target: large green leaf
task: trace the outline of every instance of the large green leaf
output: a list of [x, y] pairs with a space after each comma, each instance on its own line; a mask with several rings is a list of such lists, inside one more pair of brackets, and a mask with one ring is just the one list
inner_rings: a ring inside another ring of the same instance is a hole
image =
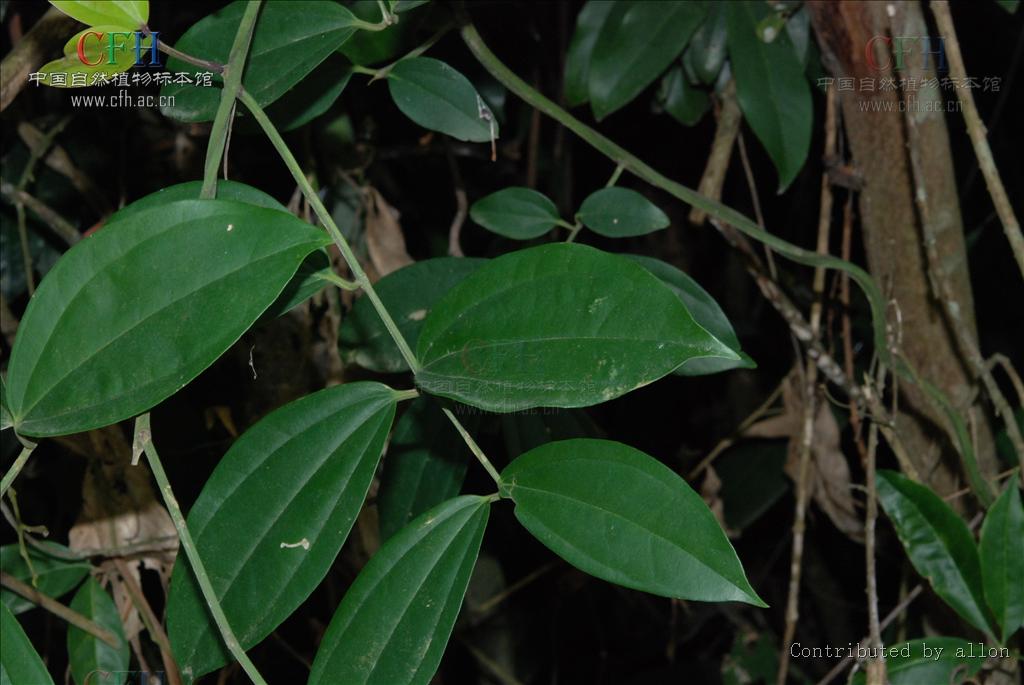
[[589, 229], [603, 236], [615, 238], [638, 236], [668, 227], [670, 223], [669, 219], [663, 211], [635, 190], [618, 187], [607, 187], [590, 194], [584, 201], [577, 214], [577, 218]]
[[[378, 498], [378, 507], [381, 539], [386, 541], [412, 520], [434, 506], [457, 495], [463, 483], [470, 455], [464, 441], [442, 412], [440, 406], [428, 398], [420, 397], [413, 402], [399, 420], [387, 449]], [[465, 417], [465, 423], [472, 424], [472, 417]]]
[[560, 220], [556, 206], [548, 197], [534, 190], [523, 187], [510, 187], [486, 196], [474, 202], [470, 209], [470, 216], [474, 222], [497, 234], [519, 240], [526, 240], [538, 237], [550, 231]]
[[441, 132], [463, 141], [486, 142], [498, 138], [498, 124], [489, 108], [484, 102], [468, 79], [459, 72], [440, 60], [424, 57], [416, 57], [400, 61], [388, 74], [388, 87], [392, 98], [400, 110], [416, 123], [430, 130]]
[[567, 105], [573, 107], [587, 102], [589, 98], [588, 87], [588, 75], [595, 45], [602, 27], [616, 4], [607, 0], [589, 0], [579, 13], [575, 29], [567, 53], [564, 74], [564, 97]]
[[940, 498], [926, 486], [914, 482], [897, 472], [879, 469], [877, 483], [879, 500], [894, 525], [898, 536], [911, 562], [919, 573], [928, 580], [937, 594], [967, 621], [985, 633], [994, 634], [984, 599], [979, 555], [972, 536], [963, 520]]
[[6, 605], [0, 604], [0, 665], [0, 685], [53, 685], [53, 681], [41, 659], [16, 619]]
[[8, 398], [16, 429], [25, 435], [46, 436], [78, 432], [114, 423], [148, 409], [183, 387], [232, 345], [281, 292], [307, 254], [329, 242], [323, 232], [287, 214], [227, 200], [183, 200], [160, 205], [112, 223], [68, 251], [40, 284], [20, 325], [9, 364]]
[[437, 669], [460, 608], [479, 550], [489, 513], [489, 498], [474, 496], [463, 496], [443, 503], [417, 518], [388, 541], [363, 569], [342, 600], [324, 636], [314, 662], [308, 685], [427, 685]]
[[[315, 0], [266, 0], [263, 4], [254, 30], [242, 85], [262, 106], [269, 105], [301, 81], [354, 33], [355, 16], [340, 3]], [[178, 49], [193, 56], [226, 64], [247, 1], [237, 0], [194, 24], [174, 46]], [[188, 122], [208, 121], [214, 118], [220, 98], [220, 88], [198, 87], [193, 84], [168, 84], [161, 89], [161, 96], [174, 97], [173, 105], [161, 108], [166, 116]], [[198, 68], [173, 58], [168, 60], [167, 70], [194, 73]], [[218, 74], [213, 80], [221, 81]]]
[[680, 301], [670, 290], [633, 261], [582, 245], [565, 243], [545, 245], [508, 254], [489, 262], [460, 283], [428, 315], [417, 345], [422, 366], [416, 381], [426, 391], [488, 410], [506, 412], [541, 406], [582, 407], [610, 400], [663, 377], [688, 360], [703, 357], [737, 358], [736, 354], [697, 324]]
[[989, 509], [982, 527], [979, 547], [984, 595], [1002, 632], [1002, 644], [1006, 642], [1024, 623], [1024, 508], [1021, 501], [1020, 491], [1016, 484], [1016, 478], [1011, 478], [1005, 491]]
[[620, 585], [668, 597], [706, 601], [739, 601], [766, 607], [752, 589], [735, 552], [715, 518], [699, 495], [678, 475], [653, 458], [624, 444], [603, 440], [577, 439], [547, 443], [515, 459], [501, 474], [501, 493], [515, 502], [515, 516], [539, 540], [571, 564], [592, 575]]
[[[960, 685], [979, 672], [985, 660], [978, 645], [959, 638], [934, 636], [885, 646], [886, 654], [886, 669], [889, 685], [923, 685], [927, 684]], [[866, 675], [863, 670], [859, 670], [850, 678], [849, 685], [866, 685]]]
[[663, 261], [641, 255], [627, 255], [650, 272], [677, 294], [696, 322], [733, 351], [739, 358], [731, 359], [717, 357], [693, 359], [675, 371], [678, 375], [687, 376], [707, 375], [735, 368], [755, 368], [756, 364], [746, 353], [742, 352], [738, 338], [731, 324], [719, 305], [697, 282], [684, 272]]
[[69, 16], [91, 27], [110, 25], [133, 31], [138, 29], [148, 21], [149, 11], [149, 0], [50, 0], [52, 5]]
[[[259, 642], [304, 601], [325, 576], [346, 538], [366, 496], [394, 416], [396, 393], [379, 383], [361, 382], [336, 386], [302, 398], [276, 410], [245, 432], [218, 464], [188, 516], [188, 525], [222, 607], [242, 646], [247, 649]], [[190, 679], [211, 671], [232, 660], [212, 621], [190, 568], [183, 562], [175, 565], [168, 601], [168, 632], [175, 655]]]
[[594, 47], [587, 77], [588, 91], [594, 115], [600, 120], [629, 103], [662, 73], [684, 49], [691, 35], [702, 21], [704, 14], [703, 5], [687, 1], [671, 0], [636, 0], [628, 2], [616, 2], [602, 26]]
[[[70, 561], [48, 555], [32, 547], [28, 547], [28, 555], [32, 563], [32, 569], [24, 562], [17, 544], [11, 544], [0, 547], [0, 569], [27, 584], [32, 585], [32, 570], [36, 573], [36, 588], [42, 593], [53, 598], [59, 598], [77, 586], [89, 572], [90, 566], [86, 561]], [[0, 591], [0, 601], [9, 608], [12, 613], [18, 614], [37, 606], [31, 601], [5, 589]], [[70, 552], [67, 548], [56, 543], [45, 542], [42, 544], [53, 547], [56, 552]]]
[[[96, 682], [101, 682], [105, 685], [122, 685], [127, 679], [130, 655], [129, 645], [124, 636], [122, 622], [116, 605], [113, 600], [94, 578], [90, 577], [74, 597], [70, 605], [72, 609], [114, 634], [119, 639], [119, 646], [115, 648], [76, 626], [68, 626], [67, 647], [71, 673], [77, 685], [92, 685]], [[106, 674], [101, 679], [99, 673]]]
[[[445, 257], [420, 261], [388, 274], [375, 285], [375, 290], [406, 340], [414, 349], [425, 318], [437, 302], [453, 287], [486, 262], [482, 259]], [[397, 373], [409, 369], [368, 298], [360, 297], [355, 303], [349, 315], [343, 319], [339, 337], [339, 345], [345, 359], [377, 372]]]
[[767, 151], [778, 171], [780, 192], [789, 186], [805, 162], [810, 145], [813, 113], [810, 90], [802, 67], [786, 31], [778, 32], [771, 42], [765, 42], [757, 30], [758, 24], [770, 11], [766, 3], [753, 0], [729, 2], [725, 6], [728, 16], [728, 41], [729, 55], [736, 83], [737, 97], [746, 120]]

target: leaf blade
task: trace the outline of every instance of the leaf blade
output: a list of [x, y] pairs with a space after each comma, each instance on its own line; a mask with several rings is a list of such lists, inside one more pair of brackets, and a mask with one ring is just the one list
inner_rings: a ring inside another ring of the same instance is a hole
[[1011, 477], [1005, 490], [989, 509], [982, 526], [979, 546], [984, 596], [1000, 627], [1003, 645], [1024, 623], [1024, 545], [1024, 510], [1015, 477]]
[[119, 640], [119, 646], [115, 648], [80, 628], [69, 625], [67, 635], [67, 646], [71, 672], [77, 685], [89, 685], [90, 679], [100, 673], [110, 674], [105, 677], [113, 685], [123, 685], [128, 676], [129, 656], [129, 645], [124, 636], [121, 618], [113, 599], [108, 595], [94, 578], [90, 577], [76, 594], [70, 605], [72, 609], [109, 631]]
[[539, 237], [551, 230], [560, 220], [556, 206], [548, 197], [532, 189], [521, 187], [509, 187], [491, 194], [474, 202], [470, 209], [470, 219], [493, 233], [517, 240], [527, 240]]
[[669, 227], [670, 222], [668, 216], [659, 208], [635, 190], [618, 187], [609, 187], [597, 191], [589, 195], [583, 202], [577, 215], [586, 227], [604, 237], [617, 238], [640, 236]]
[[391, 96], [397, 107], [414, 122], [430, 130], [442, 132], [459, 140], [471, 142], [487, 142], [498, 137], [498, 125], [492, 113], [471, 83], [465, 76], [442, 61], [425, 57], [416, 57], [399, 61], [388, 75], [388, 85]]
[[[30, 547], [28, 553], [37, 577], [37, 589], [44, 594], [56, 599], [74, 589], [89, 573], [90, 565], [83, 561], [69, 561], [57, 558]], [[32, 585], [32, 572], [22, 558], [17, 544], [0, 546], [0, 568], [15, 578]], [[0, 601], [8, 607], [12, 613], [16, 615], [36, 607], [31, 601], [5, 589], [0, 589]], [[71, 552], [67, 547], [50, 542], [42, 543], [53, 548], [57, 552]]]
[[4, 635], [0, 643], [0, 681], [5, 684], [30, 683], [34, 685], [53, 685], [53, 681], [41, 659], [18, 622], [5, 604], [0, 606], [0, 634]]

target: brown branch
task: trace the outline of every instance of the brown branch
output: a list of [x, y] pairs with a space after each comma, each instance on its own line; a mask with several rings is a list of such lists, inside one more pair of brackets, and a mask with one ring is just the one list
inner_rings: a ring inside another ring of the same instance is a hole
[[31, 601], [70, 624], [96, 637], [114, 648], [120, 648], [120, 640], [113, 633], [65, 605], [42, 593], [18, 579], [0, 570], [0, 585]]
[[[718, 200], [721, 196], [721, 192], [732, 154], [732, 150], [738, 134], [742, 115], [735, 96], [735, 84], [731, 80], [721, 92], [716, 130], [704, 172], [697, 189], [700, 194]], [[689, 221], [696, 225], [701, 225], [707, 219], [707, 213], [694, 206], [689, 213]]]
[[456, 210], [449, 228], [449, 245], [448, 252], [450, 256], [459, 257], [464, 257], [460, 241], [461, 231], [468, 213], [468, 200], [457, 161], [446, 137], [445, 144], [445, 151], [453, 181]]
[[22, 38], [4, 58], [0, 65], [0, 112], [6, 109], [18, 94], [29, 82], [29, 75], [38, 69], [50, 54], [68, 39], [77, 25], [75, 20], [55, 8], [50, 8]]
[[7, 181], [0, 181], [0, 195], [15, 205], [21, 204], [35, 213], [62, 239], [70, 246], [78, 242], [82, 238], [75, 227], [54, 210], [44, 203], [23, 190], [19, 190]]
[[160, 650], [162, 662], [170, 681], [170, 685], [182, 685], [181, 677], [179, 668], [173, 657], [173, 652], [167, 635], [128, 566], [123, 559], [115, 558], [113, 563], [125, 585], [133, 603], [140, 612], [147, 629]]

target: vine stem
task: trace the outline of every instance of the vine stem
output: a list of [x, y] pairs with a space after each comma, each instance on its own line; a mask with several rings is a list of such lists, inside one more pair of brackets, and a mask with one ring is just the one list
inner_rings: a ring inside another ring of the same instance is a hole
[[260, 6], [260, 0], [250, 0], [242, 16], [229, 56], [229, 60], [223, 71], [224, 85], [210, 135], [205, 162], [203, 183], [200, 196], [204, 199], [214, 198], [216, 194], [217, 171], [223, 156], [229, 132], [229, 125], [234, 113], [237, 95], [241, 87], [241, 81], [245, 63]]
[[195, 575], [206, 603], [223, 639], [226, 646], [255, 685], [268, 685], [242, 648], [230, 625], [217, 598], [183, 515], [163, 468], [159, 455], [152, 440], [149, 412], [137, 417], [135, 428], [135, 444], [143, 450], [157, 483], [159, 489], [177, 532], [183, 549]]
[[[986, 481], [981, 477], [964, 421], [937, 387], [920, 377], [907, 360], [893, 353], [887, 341], [886, 300], [874, 279], [862, 268], [848, 261], [799, 247], [761, 228], [743, 214], [684, 185], [671, 180], [623, 148], [577, 119], [558, 105], [544, 96], [509, 69], [487, 46], [473, 24], [467, 24], [460, 30], [463, 41], [485, 69], [505, 87], [525, 102], [553, 119], [577, 135], [599, 152], [637, 177], [717, 219], [793, 261], [811, 267], [834, 269], [847, 274], [861, 289], [870, 306], [875, 349], [886, 365], [925, 391], [926, 396], [951, 424], [951, 433], [958, 446], [967, 476], [977, 498], [986, 507], [994, 498]], [[815, 342], [812, 336], [802, 341], [811, 345]]]
[[121, 647], [121, 642], [115, 634], [76, 611], [14, 577], [4, 572], [0, 572], [0, 585], [27, 599], [72, 625], [92, 635], [115, 649]]
[[5, 494], [20, 472], [29, 458], [36, 445], [30, 442], [24, 446], [19, 455], [0, 481], [0, 499]]
[[[347, 241], [309, 182], [297, 161], [278, 131], [251, 95], [243, 87], [239, 91], [239, 99], [250, 111], [279, 154], [319, 219], [339, 249], [354, 277], [354, 281], [365, 293], [413, 374], [418, 374], [421, 365], [377, 293]], [[495, 482], [500, 484], [499, 474], [481, 449], [450, 410], [444, 407], [444, 412], [460, 434], [476, 458]]]

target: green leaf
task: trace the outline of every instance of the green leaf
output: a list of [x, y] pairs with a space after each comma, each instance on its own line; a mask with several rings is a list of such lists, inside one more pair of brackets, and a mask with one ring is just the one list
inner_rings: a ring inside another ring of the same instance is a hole
[[[378, 498], [378, 507], [381, 541], [387, 540], [417, 516], [446, 500], [458, 495], [463, 483], [470, 455], [464, 441], [442, 412], [439, 405], [428, 398], [420, 397], [413, 402], [399, 420], [387, 449]], [[468, 430], [472, 430], [472, 417], [463, 417]]]
[[53, 681], [41, 659], [17, 621], [6, 605], [0, 605], [0, 633], [3, 637], [0, 641], [0, 685], [53, 685]]
[[444, 133], [462, 141], [485, 142], [498, 138], [498, 124], [489, 108], [466, 77], [442, 61], [425, 57], [416, 57], [399, 61], [388, 74], [388, 85], [391, 96], [398, 108], [413, 121], [427, 129]]
[[[77, 685], [91, 685], [94, 681], [112, 685], [123, 685], [127, 679], [130, 656], [129, 645], [124, 636], [122, 622], [116, 605], [113, 600], [94, 578], [90, 577], [74, 597], [70, 605], [72, 609], [114, 634], [120, 642], [118, 649], [113, 647], [80, 628], [68, 626], [67, 645], [71, 673]], [[106, 674], [102, 677], [97, 677], [99, 673]]]
[[637, 0], [629, 2], [616, 2], [603, 24], [594, 47], [587, 77], [589, 98], [595, 115], [599, 121], [629, 103], [660, 75], [684, 49], [690, 37], [704, 18], [703, 5], [687, 1]]
[[[339, 54], [333, 53], [286, 94], [268, 107], [266, 113], [280, 131], [285, 132], [296, 129], [308, 123], [321, 115], [331, 107], [347, 86], [352, 76], [351, 64]], [[258, 128], [253, 120], [252, 129]]]
[[728, 36], [725, 8], [719, 3], [708, 3], [706, 19], [695, 32], [683, 58], [689, 62], [697, 79], [702, 83], [709, 86], [715, 84], [726, 58]]
[[[41, 82], [47, 85], [58, 87], [82, 87], [98, 85], [91, 80], [95, 74], [107, 77], [127, 71], [136, 64], [135, 37], [122, 36], [119, 41], [115, 35], [116, 47], [113, 51], [113, 61], [110, 60], [109, 34], [135, 31], [121, 26], [97, 26], [79, 32], [66, 42], [64, 49], [64, 57], [46, 64], [39, 68], [38, 72], [49, 75]], [[84, 34], [101, 33], [104, 37], [99, 40], [90, 38], [83, 41], [82, 48], [88, 64], [82, 62], [77, 52], [79, 41]], [[152, 43], [152, 37], [142, 39], [141, 48], [142, 55], [146, 55]], [[54, 83], [52, 74], [66, 74], [63, 83]], [[81, 75], [80, 81], [75, 79], [75, 75]], [[103, 80], [100, 85], [106, 84]]]
[[494, 233], [517, 240], [529, 240], [543, 235], [552, 229], [560, 220], [556, 206], [548, 197], [534, 190], [523, 187], [510, 187], [486, 196], [474, 202], [470, 209], [470, 216], [474, 222]]
[[[267, 0], [263, 3], [254, 31], [243, 80], [243, 87], [264, 107], [272, 103], [300, 82], [354, 33], [355, 16], [339, 3], [314, 0]], [[224, 64], [228, 61], [229, 52], [247, 2], [237, 0], [194, 24], [176, 44], [176, 48], [190, 55]], [[199, 87], [193, 84], [167, 84], [161, 90], [161, 96], [174, 96], [173, 106], [163, 107], [162, 111], [166, 116], [186, 122], [210, 121], [214, 118], [220, 98], [221, 88]], [[167, 70], [194, 73], [198, 68], [173, 58], [168, 60]], [[215, 75], [213, 80], [220, 82], [220, 75]]]
[[936, 593], [963, 618], [983, 632], [993, 634], [984, 599], [979, 555], [972, 536], [963, 520], [941, 499], [926, 486], [916, 483], [895, 471], [879, 470], [877, 484], [879, 501], [892, 521], [902, 545], [916, 570], [929, 581]]
[[50, 0], [52, 5], [69, 16], [91, 27], [111, 25], [134, 31], [146, 23], [149, 16], [149, 0]]
[[804, 164], [810, 146], [813, 111], [809, 86], [800, 62], [786, 32], [779, 32], [770, 43], [764, 42], [757, 31], [758, 23], [769, 14], [768, 4], [751, 0], [726, 3], [728, 18], [728, 48], [737, 91], [737, 97], [745, 118], [773, 161], [779, 176], [779, 193], [788, 187]]
[[618, 187], [609, 187], [594, 192], [585, 199], [576, 216], [589, 229], [603, 236], [614, 238], [629, 237], [643, 235], [668, 227], [671, 222], [664, 212], [635, 190]]
[[697, 282], [684, 272], [669, 264], [653, 258], [637, 255], [625, 255], [638, 263], [664, 283], [679, 297], [697, 323], [736, 354], [736, 359], [716, 357], [692, 359], [675, 371], [678, 375], [687, 376], [706, 375], [736, 368], [756, 368], [756, 364], [746, 353], [742, 352], [738, 338], [730, 322], [718, 304]]
[[[90, 567], [88, 562], [62, 559], [48, 555], [32, 547], [27, 547], [28, 554], [37, 577], [37, 589], [44, 594], [53, 598], [59, 598], [77, 586], [89, 572]], [[17, 543], [0, 547], [0, 569], [27, 584], [32, 585], [32, 573], [22, 557]], [[35, 603], [3, 588], [0, 592], [0, 601], [15, 615], [36, 607]], [[57, 552], [69, 552], [68, 548], [55, 543], [43, 542], [42, 544], [52, 548]]]
[[9, 410], [7, 400], [6, 382], [1, 375], [0, 378], [0, 430], [4, 430], [13, 426], [13, 419]]
[[605, 440], [577, 439], [545, 444], [515, 459], [501, 474], [501, 493], [515, 502], [515, 516], [537, 539], [574, 566], [592, 575], [617, 584], [663, 596], [704, 601], [739, 601], [766, 607], [749, 584], [737, 555], [705, 502], [682, 478], [653, 458], [626, 445]]
[[[958, 638], [934, 636], [886, 646], [886, 669], [889, 685], [921, 685], [927, 683], [959, 685], [978, 673], [986, 659], [979, 652], [978, 645]], [[866, 675], [863, 670], [859, 670], [850, 678], [849, 685], [866, 685]]]
[[[380, 383], [359, 382], [335, 386], [290, 403], [268, 415], [243, 434], [218, 464], [188, 516], [187, 523], [225, 613], [243, 647], [248, 649], [266, 637], [308, 597], [329, 570], [348, 534], [366, 496], [394, 416], [396, 393]], [[193, 679], [232, 661], [212, 621], [190, 567], [180, 556], [172, 577], [167, 610], [168, 634], [176, 657]]]
[[1011, 14], [1015, 13], [1019, 6], [1021, 0], [996, 0], [997, 3], [1006, 11]]
[[294, 275], [274, 302], [261, 316], [261, 322], [283, 315], [321, 290], [328, 283], [324, 279], [325, 274], [332, 272], [332, 268], [329, 255], [323, 248], [309, 254], [303, 261]]
[[183, 200], [160, 205], [111, 223], [67, 252], [39, 286], [20, 325], [8, 367], [8, 398], [16, 429], [24, 435], [47, 436], [79, 432], [120, 421], [148, 409], [183, 387], [228, 349], [278, 296], [307, 254], [329, 242], [323, 232], [287, 214], [227, 200]]
[[706, 92], [689, 84], [681, 67], [673, 67], [663, 79], [659, 94], [659, 101], [664, 110], [680, 123], [686, 126], [692, 126], [698, 122], [708, 108], [709, 100]]
[[[448, 291], [487, 261], [483, 259], [444, 257], [417, 262], [389, 274], [375, 284], [375, 289], [385, 307], [391, 314], [407, 342], [414, 348], [426, 316]], [[344, 359], [376, 372], [399, 373], [409, 369], [368, 298], [360, 297], [356, 301], [349, 315], [343, 318], [339, 336], [339, 343]]]
[[1002, 631], [1002, 644], [1006, 644], [1008, 640], [1024, 623], [1024, 511], [1016, 477], [1011, 477], [1005, 491], [989, 509], [982, 527], [979, 547], [984, 595]]
[[339, 606], [324, 636], [314, 662], [308, 685], [427, 685], [436, 671], [458, 614], [479, 550], [489, 513], [489, 498], [474, 496], [463, 496], [443, 503], [419, 517], [386, 542], [360, 573]]
[[[398, 58], [404, 50], [411, 49], [412, 35], [416, 27], [413, 19], [403, 19], [398, 24], [381, 31], [357, 31], [338, 51], [356, 65], [367, 66], [392, 61]], [[355, 16], [370, 23], [379, 23], [382, 17], [380, 5], [376, 0], [357, 0], [348, 6]]]
[[678, 298], [644, 269], [629, 260], [582, 245], [561, 243], [545, 245], [504, 255], [486, 264], [452, 289], [428, 316], [418, 341], [418, 356], [422, 364], [416, 382], [426, 391], [491, 411], [508, 412], [541, 406], [580, 407], [607, 401], [661, 378], [688, 360], [701, 357], [733, 358], [737, 355], [695, 323]]
[[588, 84], [588, 76], [594, 49], [601, 29], [609, 15], [617, 4], [606, 0], [589, 0], [580, 11], [566, 57], [564, 80], [564, 96], [566, 104], [571, 108], [589, 101]]

